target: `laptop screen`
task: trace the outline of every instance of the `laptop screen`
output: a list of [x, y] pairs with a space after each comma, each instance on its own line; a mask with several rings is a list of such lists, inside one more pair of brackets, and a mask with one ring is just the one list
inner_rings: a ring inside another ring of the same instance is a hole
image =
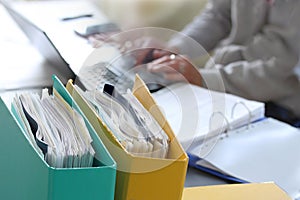
[[23, 16], [12, 8], [10, 4], [3, 0], [0, 0], [0, 2], [5, 8], [10, 15], [29, 39], [31, 42], [37, 49], [45, 58], [49, 63], [55, 67], [63, 74], [68, 78], [75, 78], [75, 74], [74, 73], [69, 66], [69, 64], [65, 61], [51, 41], [45, 32], [38, 27]]

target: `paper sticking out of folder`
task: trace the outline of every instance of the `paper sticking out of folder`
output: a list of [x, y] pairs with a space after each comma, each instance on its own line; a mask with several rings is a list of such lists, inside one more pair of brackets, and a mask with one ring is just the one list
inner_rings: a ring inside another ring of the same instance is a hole
[[92, 167], [95, 152], [92, 146], [91, 147], [92, 140], [82, 116], [65, 102], [61, 96], [54, 90], [54, 95], [49, 95], [47, 89], [44, 89], [41, 98], [38, 94], [32, 93], [25, 93], [16, 95], [12, 104], [12, 107], [15, 111], [21, 120], [21, 125], [34, 147], [41, 157], [44, 157], [46, 161], [50, 166], [58, 168]]
[[92, 91], [87, 91], [83, 92], [80, 88], [76, 86], [77, 88], [95, 110], [104, 123], [105, 123], [126, 150], [134, 155], [146, 157], [159, 158], [165, 158], [168, 152], [169, 140], [168, 136], [152, 116], [135, 97], [129, 89], [126, 94], [121, 94], [111, 85], [105, 85], [103, 92], [98, 90]]

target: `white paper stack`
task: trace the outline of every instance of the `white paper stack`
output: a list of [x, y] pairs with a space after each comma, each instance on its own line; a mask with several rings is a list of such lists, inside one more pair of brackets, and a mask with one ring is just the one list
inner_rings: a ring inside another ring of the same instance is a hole
[[12, 105], [22, 120], [22, 124], [26, 133], [35, 149], [36, 149], [40, 156], [45, 158], [46, 162], [52, 167], [61, 168], [90, 167], [92, 166], [95, 152], [91, 145], [92, 139], [89, 134], [88, 130], [82, 117], [79, 113], [70, 107], [59, 95], [53, 96], [48, 94], [48, 90], [44, 88], [41, 99], [38, 94], [32, 93], [27, 93], [16, 95]]
[[129, 90], [124, 94], [116, 96], [111, 96], [98, 90], [81, 92], [86, 99], [95, 109], [99, 116], [109, 128], [127, 151], [135, 155], [146, 157], [161, 158], [165, 158], [168, 152], [169, 140], [167, 135], [148, 111], [143, 106]]

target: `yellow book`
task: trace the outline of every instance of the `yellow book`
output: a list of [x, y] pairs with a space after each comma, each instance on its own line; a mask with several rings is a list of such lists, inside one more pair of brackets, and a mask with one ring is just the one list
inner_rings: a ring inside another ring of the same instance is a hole
[[211, 186], [197, 187], [185, 188], [183, 194], [182, 200], [196, 200], [200, 199], [207, 200], [291, 200], [291, 198], [282, 190], [276, 184], [272, 183], [255, 183], [251, 184], [241, 184], [223, 185]]

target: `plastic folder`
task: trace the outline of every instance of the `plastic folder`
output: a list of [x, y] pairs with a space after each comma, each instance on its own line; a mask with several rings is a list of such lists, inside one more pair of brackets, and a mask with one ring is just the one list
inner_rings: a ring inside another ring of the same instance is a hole
[[197, 187], [185, 188], [182, 200], [195, 200], [199, 199], [220, 200], [228, 199], [233, 200], [288, 200], [292, 199], [281, 189], [273, 183], [254, 183], [252, 184], [241, 184], [223, 185], [213, 186]]
[[[85, 117], [84, 119], [93, 140], [92, 145], [96, 152], [94, 166], [90, 168], [54, 168], [49, 166], [38, 154], [32, 146], [20, 125], [17, 118], [13, 115], [4, 103], [0, 98], [0, 150], [1, 154], [0, 177], [0, 199], [28, 199], [32, 200], [37, 199], [39, 200], [78, 199], [114, 199], [116, 171], [116, 164]], [[74, 105], [71, 97], [63, 87], [59, 81], [54, 76], [54, 87], [70, 105]], [[81, 112], [75, 105], [75, 110]]]
[[101, 120], [94, 111], [82, 97], [77, 90], [72, 84], [70, 80], [67, 85], [67, 89], [84, 113], [95, 129], [101, 139], [117, 163], [117, 177], [115, 197], [116, 200], [122, 199], [135, 200], [163, 200], [168, 199], [177, 200], [181, 199], [184, 186], [185, 179], [188, 162], [188, 158], [175, 136], [168, 123], [154, 101], [150, 93], [141, 79], [137, 76], [133, 90], [133, 93], [148, 111], [153, 115], [156, 120], [168, 135], [170, 142], [169, 151], [166, 159], [161, 159], [135, 156], [127, 152], [107, 127]]
[[191, 154], [187, 153], [189, 157], [189, 166], [190, 166], [203, 171], [226, 180], [233, 181], [239, 183], [250, 183], [248, 182], [235, 177], [228, 175], [225, 174], [215, 170], [202, 166], [198, 165], [197, 162], [197, 161], [202, 160], [196, 156], [195, 156]]

